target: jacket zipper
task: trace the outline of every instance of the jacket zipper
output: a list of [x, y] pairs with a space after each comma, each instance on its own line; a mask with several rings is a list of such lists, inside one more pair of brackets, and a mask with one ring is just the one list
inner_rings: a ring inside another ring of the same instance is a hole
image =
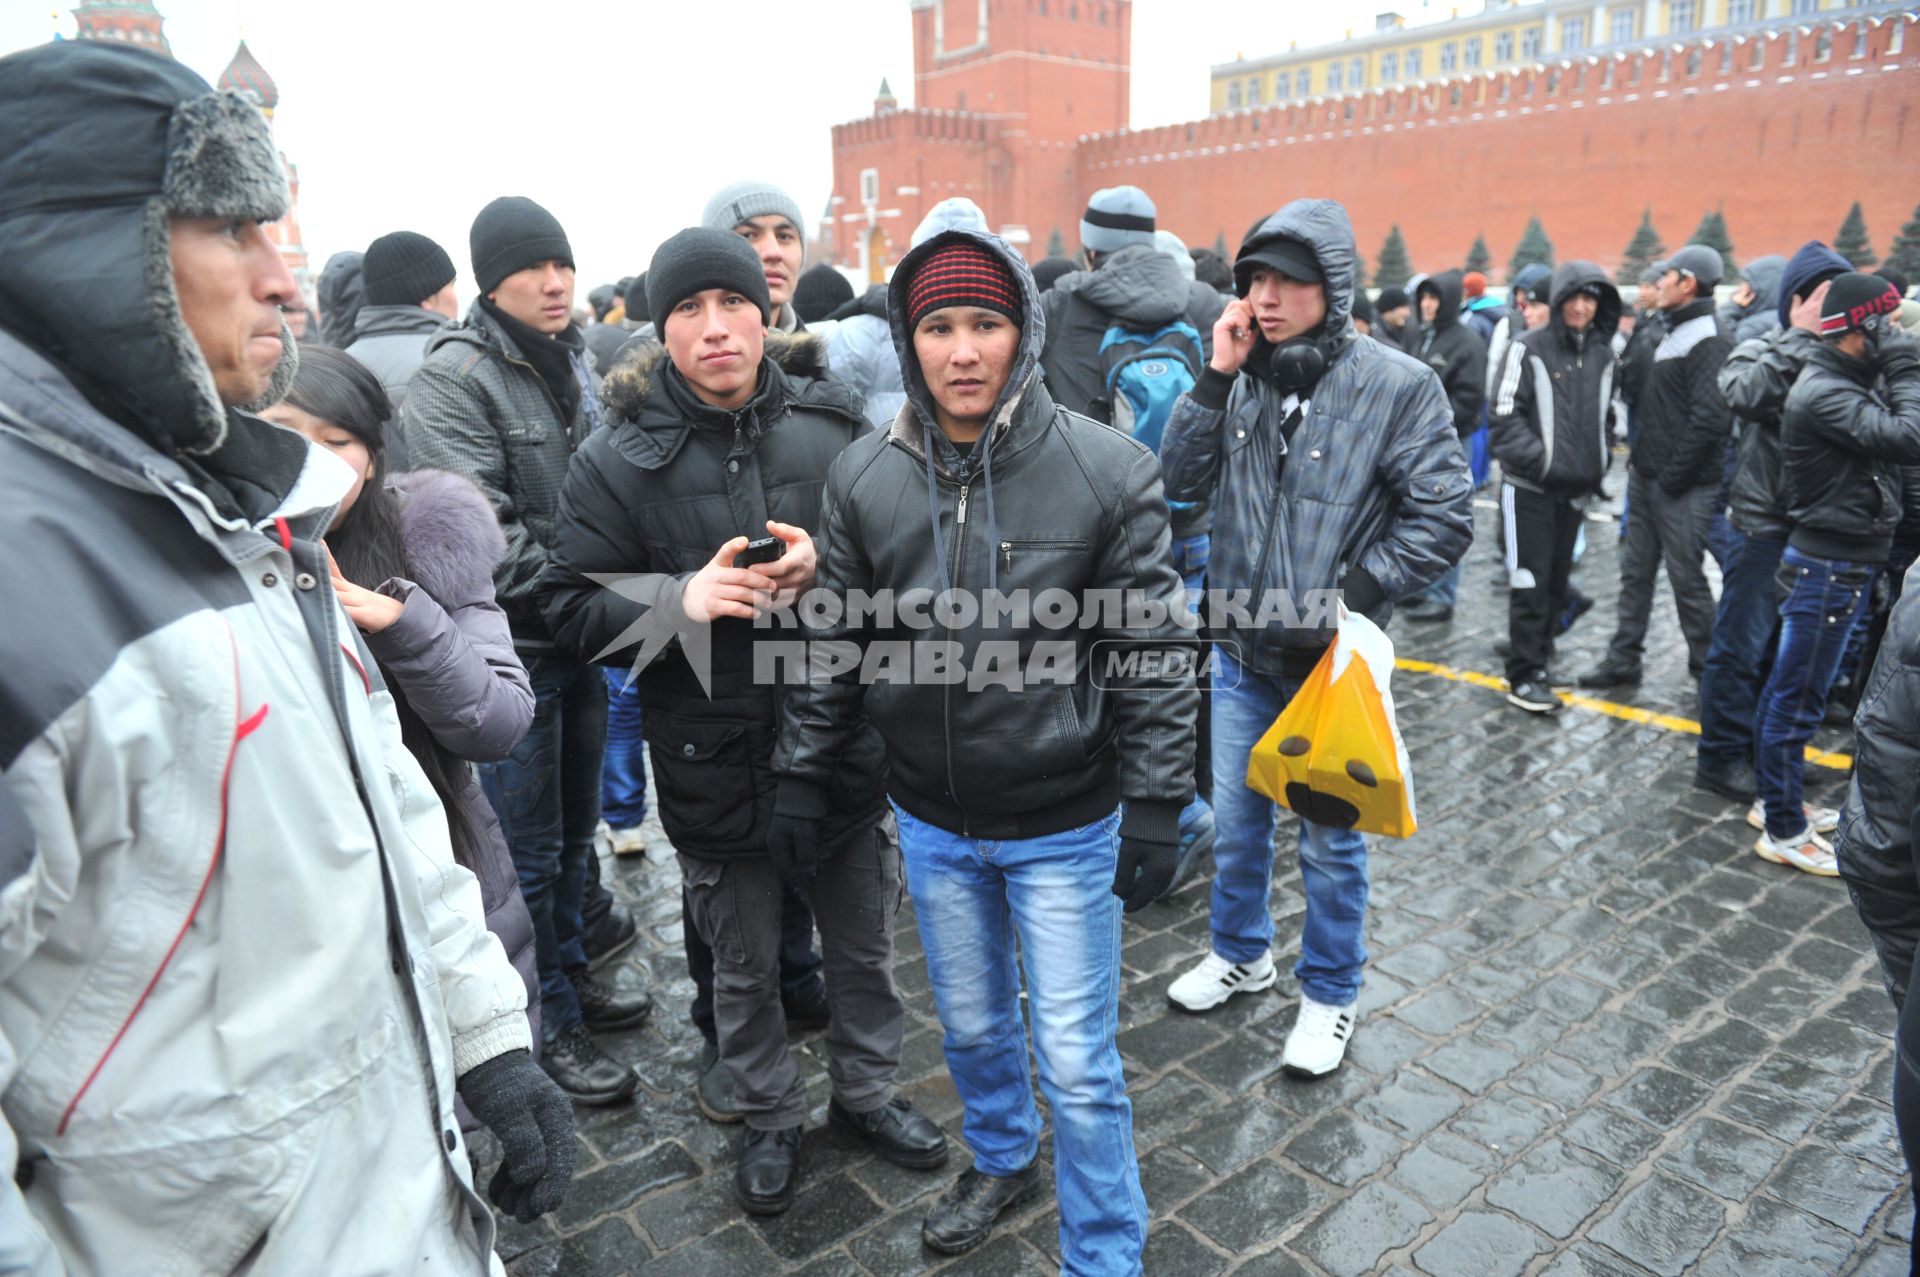
[[[953, 683], [943, 683], [943, 734], [946, 768], [950, 794], [961, 817], [961, 835], [970, 837], [970, 819], [959, 795], [955, 770], [951, 702]], [[963, 480], [959, 485], [956, 518], [956, 530], [951, 558], [950, 579], [958, 583], [964, 555], [965, 529], [970, 482]], [[944, 629], [950, 642], [955, 634], [950, 626]]]

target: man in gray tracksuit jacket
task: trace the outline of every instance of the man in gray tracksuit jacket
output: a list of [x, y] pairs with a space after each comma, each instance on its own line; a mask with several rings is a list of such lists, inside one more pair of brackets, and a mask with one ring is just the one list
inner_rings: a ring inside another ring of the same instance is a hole
[[[1248, 236], [1234, 264], [1240, 300], [1230, 304], [1215, 331], [1213, 362], [1173, 411], [1162, 447], [1170, 499], [1212, 499], [1214, 516], [1208, 619], [1220, 633], [1212, 701], [1216, 879], [1212, 899], [1212, 945], [1204, 960], [1168, 990], [1176, 1006], [1198, 1012], [1218, 1006], [1234, 993], [1270, 987], [1274, 980], [1269, 904], [1275, 805], [1246, 786], [1247, 755], [1328, 647], [1337, 617], [1331, 606], [1315, 607], [1315, 592], [1342, 591], [1347, 609], [1385, 623], [1394, 602], [1437, 578], [1462, 557], [1471, 539], [1471, 476], [1439, 374], [1415, 358], [1355, 332], [1350, 317], [1357, 261], [1346, 209], [1332, 200], [1302, 199], [1283, 207]], [[1365, 952], [1361, 937], [1367, 890], [1365, 842], [1337, 812], [1301, 822], [1300, 853], [1308, 913], [1298, 974], [1305, 1000], [1282, 1060], [1285, 1068], [1316, 1077], [1337, 1067], [1352, 1029]], [[1261, 625], [1263, 603], [1290, 604], [1295, 616]], [[1244, 592], [1245, 614], [1213, 606], [1222, 592]]]
[[[475, 878], [453, 860], [444, 810], [402, 741], [392, 696], [330, 588], [322, 536], [355, 477], [329, 450], [241, 411], [285, 392], [295, 352], [279, 310], [298, 295], [281, 255], [261, 230], [287, 210], [286, 184], [264, 119], [242, 95], [215, 92], [181, 64], [133, 46], [75, 42], [41, 46], [0, 60], [0, 534], [0, 592], [13, 606], [0, 630], [0, 1212], [0, 1270], [11, 1274], [396, 1272], [498, 1274], [492, 1217], [476, 1193], [454, 1111], [455, 1093], [500, 1137], [508, 1163], [490, 1184], [494, 1203], [526, 1220], [560, 1202], [575, 1154], [568, 1103], [530, 1058], [525, 990], [483, 921]], [[98, 138], [116, 138], [114, 164], [99, 164]]]

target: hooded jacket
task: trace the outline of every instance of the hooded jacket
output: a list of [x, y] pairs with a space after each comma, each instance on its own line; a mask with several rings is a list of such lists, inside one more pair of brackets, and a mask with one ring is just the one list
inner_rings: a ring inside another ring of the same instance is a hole
[[335, 253], [328, 259], [316, 285], [317, 301], [320, 311], [319, 331], [322, 342], [343, 350], [353, 341], [359, 312], [366, 304], [363, 277], [364, 253], [349, 250]]
[[[1487, 345], [1478, 333], [1461, 322], [1462, 272], [1452, 270], [1412, 282], [1408, 290], [1414, 306], [1402, 337], [1406, 352], [1436, 370], [1448, 397], [1455, 429], [1462, 438], [1481, 428], [1487, 378]], [[1419, 291], [1429, 285], [1439, 293], [1439, 311], [1431, 324], [1420, 321]]]
[[[588, 438], [573, 462], [560, 498], [551, 555], [539, 590], [557, 642], [566, 650], [625, 671], [639, 658], [635, 626], [656, 606], [679, 618], [680, 587], [733, 536], [763, 537], [769, 518], [802, 527], [817, 537], [822, 524], [821, 495], [831, 463], [856, 439], [870, 433], [856, 393], [827, 377], [822, 340], [769, 333], [756, 394], [732, 412], [699, 401], [658, 343], [636, 343], [607, 377], [602, 391], [611, 425]], [[677, 851], [702, 859], [765, 855], [774, 785], [771, 763], [778, 715], [778, 679], [756, 660], [758, 644], [792, 639], [792, 632], [725, 617], [682, 636], [637, 671], [661, 820]], [[829, 840], [871, 826], [884, 811], [885, 753], [876, 734], [855, 730], [831, 766]], [[688, 644], [706, 644], [710, 684], [703, 690]], [[617, 590], [594, 580], [603, 573], [625, 578]]]
[[[444, 471], [412, 471], [387, 480], [400, 504], [400, 536], [415, 580], [396, 578], [380, 584], [377, 591], [404, 603], [402, 614], [389, 627], [363, 638], [386, 680], [401, 691], [443, 750], [474, 764], [506, 759], [532, 726], [534, 698], [526, 671], [514, 650], [506, 619], [494, 599], [492, 572], [506, 548], [491, 507], [474, 484]], [[526, 989], [532, 1042], [539, 1043], [539, 989], [533, 925], [503, 831], [476, 777], [472, 772], [454, 798], [476, 838], [463, 859], [478, 880], [488, 929], [497, 937]], [[476, 1126], [461, 1104], [462, 1129]]]
[[[1258, 352], [1231, 382], [1210, 368], [1174, 409], [1162, 448], [1171, 498], [1213, 500], [1214, 532], [1208, 573], [1210, 590], [1247, 593], [1251, 616], [1226, 618], [1246, 666], [1273, 677], [1303, 675], [1333, 638], [1334, 616], [1313, 610], [1308, 591], [1356, 588], [1374, 597], [1350, 594], [1349, 605], [1384, 624], [1394, 601], [1437, 579], [1464, 555], [1472, 537], [1472, 479], [1437, 371], [1399, 350], [1354, 332], [1350, 316], [1356, 261], [1351, 225], [1342, 205], [1330, 200], [1295, 200], [1268, 218], [1250, 238], [1282, 235], [1311, 245], [1326, 277], [1326, 331], [1333, 349], [1326, 370], [1310, 391], [1290, 443], [1282, 434], [1286, 398], [1260, 369]], [[1291, 599], [1299, 623], [1258, 623], [1262, 599]]]
[[1903, 468], [1920, 465], [1920, 356], [1911, 337], [1889, 334], [1882, 343], [1901, 342], [1903, 361], [1885, 377], [1877, 364], [1852, 358], [1824, 341], [1813, 352], [1788, 398], [1782, 421], [1782, 459], [1791, 531], [1788, 544], [1807, 554], [1825, 559], [1867, 563], [1884, 563], [1902, 514]]
[[878, 430], [888, 427], [906, 401], [904, 386], [887, 316], [885, 284], [874, 284], [860, 297], [836, 310], [832, 318], [837, 321], [829, 346], [829, 363], [833, 376], [861, 393], [868, 421]]
[[583, 389], [571, 419], [565, 419], [553, 393], [524, 356], [515, 341], [476, 300], [461, 323], [446, 325], [428, 339], [427, 355], [411, 384], [398, 418], [401, 440], [411, 465], [452, 471], [474, 481], [494, 506], [508, 549], [495, 573], [496, 597], [508, 616], [518, 646], [531, 653], [552, 648], [552, 639], [535, 597], [535, 584], [547, 561], [558, 497], [572, 454], [599, 421], [599, 403], [590, 369], [582, 358], [572, 362]]
[[[1496, 382], [1503, 366], [1507, 348], [1513, 339], [1528, 330], [1523, 309], [1511, 304], [1495, 325], [1488, 342], [1487, 377], [1486, 395], [1489, 403], [1494, 399]], [[1534, 263], [1522, 268], [1513, 278], [1509, 286], [1510, 299], [1516, 290], [1526, 289], [1531, 297], [1540, 289], [1550, 289], [1553, 271], [1542, 264]]]
[[[1896, 1009], [1902, 1009], [1911, 993], [1909, 985], [1920, 943], [1920, 841], [1916, 841], [1915, 813], [1920, 810], [1920, 739], [1914, 728], [1920, 721], [1920, 583], [1911, 572], [1894, 608], [1854, 719], [1855, 767], [1834, 844], [1837, 864], [1879, 957], [1885, 984]], [[1896, 1067], [1912, 1070], [1920, 1066], [1903, 1048]]]
[[62, 624], [0, 627], [0, 1025], [0, 1271], [40, 1274], [300, 1272], [324, 1256], [329, 1271], [489, 1272], [493, 1215], [474, 1193], [454, 1114], [455, 1080], [481, 1062], [530, 1045], [523, 987], [484, 925], [476, 881], [452, 860], [442, 808], [402, 742], [386, 683], [329, 589], [322, 537], [353, 476], [325, 449], [224, 405], [180, 315], [169, 258], [170, 215], [271, 221], [286, 197], [266, 123], [240, 95], [215, 93], [178, 63], [134, 47], [72, 41], [0, 60], [0, 447], [0, 590], [7, 599], [58, 600]]
[[1764, 336], [1785, 324], [1777, 316], [1782, 276], [1788, 260], [1776, 254], [1753, 259], [1740, 273], [1740, 277], [1754, 292], [1754, 298], [1744, 307], [1730, 302], [1719, 311], [1720, 322], [1735, 344]]
[[1725, 478], [1724, 457], [1731, 421], [1717, 378], [1731, 350], [1718, 325], [1711, 297], [1702, 297], [1665, 313], [1668, 330], [1657, 346], [1638, 407], [1640, 422], [1630, 459], [1631, 470], [1657, 482], [1665, 493], [1676, 496], [1699, 487], [1718, 486]]
[[[1038, 837], [1086, 825], [1128, 801], [1123, 832], [1140, 829], [1165, 842], [1177, 842], [1177, 815], [1194, 793], [1194, 726], [1198, 703], [1191, 666], [1147, 662], [1094, 676], [1099, 653], [1128, 640], [1159, 648], [1191, 643], [1181, 582], [1172, 565], [1167, 510], [1153, 453], [1126, 435], [1055, 405], [1039, 373], [1047, 320], [1030, 272], [1016, 252], [985, 231], [955, 229], [935, 235], [908, 253], [892, 279], [889, 303], [896, 354], [906, 378], [908, 401], [888, 430], [856, 441], [831, 468], [822, 510], [817, 587], [845, 599], [853, 591], [959, 591], [981, 606], [956, 613], [930, 612], [930, 630], [801, 617], [806, 638], [869, 658], [900, 643], [947, 643], [962, 681], [899, 677], [861, 681], [854, 673], [789, 689], [774, 770], [784, 778], [825, 787], [865, 712], [887, 741], [891, 796], [904, 810], [945, 829], [988, 840]], [[1025, 317], [1013, 368], [980, 440], [964, 458], [940, 430], [905, 320], [907, 288], [925, 257], [953, 242], [981, 246], [1006, 261], [1020, 289]], [[1043, 594], [1061, 591], [1086, 613], [1055, 629], [1041, 620]], [[1138, 624], [1097, 605], [1099, 590], [1143, 604]], [[993, 594], [1029, 601], [1032, 624], [988, 610]]]
[[[1524, 333], [1511, 344], [1499, 373], [1489, 413], [1490, 443], [1507, 479], [1520, 487], [1574, 498], [1597, 491], [1609, 463], [1615, 363], [1611, 342], [1622, 312], [1619, 293], [1596, 264], [1569, 260], [1555, 269], [1549, 293], [1552, 316], [1547, 326]], [[1600, 294], [1594, 320], [1581, 332], [1567, 328], [1561, 305], [1583, 287], [1598, 287]]]

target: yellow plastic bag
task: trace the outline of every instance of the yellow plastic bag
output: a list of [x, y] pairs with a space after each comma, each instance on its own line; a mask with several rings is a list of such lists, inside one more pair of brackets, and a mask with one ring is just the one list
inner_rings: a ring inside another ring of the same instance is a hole
[[1251, 752], [1247, 772], [1248, 786], [1318, 824], [1405, 838], [1417, 829], [1413, 782], [1407, 751], [1398, 731], [1389, 685], [1394, 663], [1392, 641], [1366, 617], [1352, 614], [1341, 607], [1336, 638], [1299, 690]]

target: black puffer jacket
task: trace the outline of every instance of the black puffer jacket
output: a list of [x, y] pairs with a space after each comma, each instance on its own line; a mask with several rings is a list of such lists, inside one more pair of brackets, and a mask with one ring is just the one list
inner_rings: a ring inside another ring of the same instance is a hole
[[[696, 627], [679, 615], [681, 586], [733, 536], [764, 537], [769, 518], [820, 533], [822, 491], [830, 465], [857, 437], [870, 433], [857, 394], [825, 376], [824, 345], [816, 338], [769, 334], [759, 390], [747, 405], [731, 412], [700, 402], [655, 342], [629, 347], [603, 385], [610, 426], [591, 435], [575, 458], [560, 496], [549, 561], [538, 591], [557, 642], [565, 650], [627, 670], [639, 655], [633, 628], [655, 606], [670, 609], [681, 639], [654, 656], [637, 675], [662, 823], [677, 850], [702, 859], [765, 854], [774, 783], [771, 765], [778, 712], [778, 683], [755, 668], [755, 642], [789, 640], [795, 636], [732, 618]], [[884, 808], [884, 750], [872, 729], [855, 727], [827, 769], [836, 816], [826, 832], [829, 839], [872, 824]], [[709, 693], [689, 660], [710, 653]], [[617, 590], [593, 580], [598, 573], [629, 577]]]
[[1806, 363], [1821, 342], [1814, 334], [1800, 328], [1783, 328], [1736, 345], [1719, 375], [1719, 385], [1730, 410], [1741, 422], [1738, 462], [1730, 489], [1729, 519], [1745, 535], [1784, 541], [1791, 530], [1781, 458], [1781, 419], [1788, 395]]
[[1911, 572], [1891, 617], [1855, 718], [1855, 768], [1834, 845], [1839, 868], [1880, 958], [1885, 982], [1896, 1008], [1904, 1007], [1916, 953], [1920, 951], [1920, 840], [1916, 839], [1915, 816], [1920, 810], [1920, 579]]
[[[1611, 342], [1622, 312], [1619, 294], [1599, 267], [1590, 262], [1568, 261], [1555, 270], [1550, 287], [1552, 316], [1548, 326], [1521, 334], [1510, 343], [1497, 376], [1489, 415], [1490, 443], [1507, 479], [1519, 487], [1579, 497], [1598, 489], [1610, 459], [1609, 428], [1612, 414], [1615, 362]], [[1598, 287], [1600, 295], [1594, 319], [1582, 332], [1569, 329], [1562, 318], [1562, 304], [1582, 287]]]
[[1658, 482], [1663, 491], [1675, 496], [1699, 487], [1719, 485], [1724, 477], [1723, 460], [1732, 420], [1716, 380], [1731, 348], [1717, 321], [1711, 298], [1702, 298], [1666, 313], [1669, 330], [1658, 345], [1638, 406], [1640, 422], [1629, 464], [1634, 471]]
[[[1192, 633], [1182, 626], [1184, 591], [1171, 563], [1168, 510], [1154, 453], [1119, 432], [1054, 405], [1037, 368], [1046, 322], [1030, 271], [1002, 240], [973, 230], [948, 230], [925, 241], [904, 259], [894, 277], [889, 308], [909, 401], [888, 432], [859, 440], [834, 464], [823, 509], [818, 587], [844, 596], [853, 591], [959, 591], [976, 599], [1063, 590], [1086, 615], [1093, 591], [1135, 593], [1161, 610], [1159, 625], [1047, 628], [1035, 603], [1031, 625], [984, 618], [923, 630], [809, 624], [809, 640], [854, 644], [871, 654], [873, 642], [952, 642], [964, 670], [980, 672], [993, 652], [1019, 685], [892, 679], [864, 687], [853, 678], [797, 686], [787, 699], [776, 770], [797, 781], [827, 785], [863, 708], [888, 741], [892, 797], [907, 811], [942, 828], [993, 840], [1037, 837], [1089, 824], [1128, 800], [1127, 822], [1165, 812], [1164, 838], [1174, 839], [1176, 814], [1194, 793], [1194, 727], [1199, 702], [1191, 670], [1161, 668], [1095, 678], [1095, 660], [1119, 640], [1177, 643]], [[939, 429], [904, 319], [906, 285], [925, 256], [959, 241], [984, 247], [1005, 259], [1022, 289], [1025, 317], [1016, 361], [986, 434], [963, 459]], [[1034, 667], [1037, 649], [1073, 678], [1026, 685], [1018, 676]]]
[[[1405, 329], [1403, 340], [1405, 351], [1432, 367], [1440, 377], [1451, 406], [1454, 428], [1462, 438], [1480, 429], [1485, 402], [1487, 346], [1479, 334], [1459, 319], [1464, 276], [1456, 269], [1417, 281], [1409, 291], [1414, 300], [1414, 309]], [[1422, 288], [1433, 288], [1439, 295], [1439, 310], [1432, 324], [1423, 324], [1419, 318], [1419, 293]]]
[[[1825, 559], [1877, 563], [1885, 560], [1902, 513], [1903, 466], [1920, 465], [1920, 355], [1912, 338], [1896, 333], [1884, 339], [1881, 366], [1851, 358], [1825, 343], [1815, 349], [1788, 398], [1782, 424], [1782, 450], [1791, 532], [1788, 543], [1806, 554]], [[1882, 380], [1882, 369], [1897, 352], [1899, 360]]]

